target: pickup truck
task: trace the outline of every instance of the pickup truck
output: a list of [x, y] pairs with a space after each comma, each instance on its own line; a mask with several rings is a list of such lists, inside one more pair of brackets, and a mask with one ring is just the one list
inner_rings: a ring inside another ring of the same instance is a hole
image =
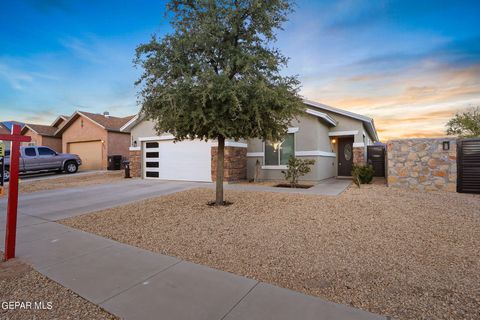
[[[78, 168], [82, 163], [80, 158], [78, 155], [65, 153], [59, 153], [45, 146], [25, 146], [20, 148], [19, 169], [20, 173], [43, 171], [48, 171], [65, 172], [70, 174], [78, 172]], [[4, 162], [4, 181], [8, 181], [10, 176], [9, 172], [10, 160], [10, 150], [6, 150]]]

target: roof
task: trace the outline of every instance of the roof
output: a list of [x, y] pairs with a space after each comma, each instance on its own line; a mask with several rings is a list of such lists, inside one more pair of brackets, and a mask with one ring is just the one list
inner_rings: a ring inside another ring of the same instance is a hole
[[[315, 107], [315, 110], [309, 109], [306, 110], [306, 113], [319, 117], [327, 123], [333, 126], [337, 126], [337, 122], [329, 115], [318, 110], [327, 111], [349, 117], [358, 120], [362, 121], [374, 141], [379, 141], [373, 118], [351, 112], [346, 110], [340, 109], [316, 102], [309, 100], [303, 100], [304, 104], [311, 107]], [[131, 117], [130, 121], [128, 121], [119, 129], [123, 132], [128, 132], [139, 123], [144, 119], [144, 115], [140, 113], [136, 115]]]
[[58, 128], [60, 124], [66, 122], [64, 121], [68, 120], [69, 116], [63, 115], [58, 116], [56, 119], [55, 119], [51, 125], [52, 127], [56, 127]]
[[302, 100], [306, 105], [327, 111], [345, 116], [358, 120], [362, 121], [370, 135], [374, 141], [379, 141], [376, 129], [374, 124], [374, 120], [372, 118], [362, 115], [345, 110], [333, 107], [313, 101], [309, 100]]
[[57, 131], [57, 128], [52, 126], [47, 125], [31, 124], [25, 124], [25, 125], [22, 129], [22, 134], [24, 134], [27, 130], [28, 129], [36, 133], [37, 134], [44, 136], [55, 136], [55, 132]]
[[11, 133], [9, 129], [6, 126], [1, 123], [0, 124], [0, 134], [9, 134]]
[[126, 117], [122, 117], [106, 116], [102, 114], [86, 112], [82, 111], [75, 111], [73, 115], [69, 118], [63, 126], [57, 130], [55, 134], [58, 135], [64, 131], [77, 119], [81, 116], [91, 120], [91, 121], [104, 129], [108, 131], [119, 132], [124, 132], [120, 130], [128, 121], [134, 119], [135, 115], [128, 116]]

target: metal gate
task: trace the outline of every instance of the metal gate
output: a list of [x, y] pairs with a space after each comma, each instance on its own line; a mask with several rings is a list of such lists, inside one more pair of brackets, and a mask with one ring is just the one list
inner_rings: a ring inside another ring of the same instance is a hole
[[457, 141], [457, 192], [466, 193], [480, 193], [480, 139], [476, 138], [474, 139], [463, 139]]
[[368, 164], [373, 166], [374, 170], [375, 171], [374, 176], [379, 177], [385, 177], [385, 146], [368, 146], [367, 149], [367, 162]]

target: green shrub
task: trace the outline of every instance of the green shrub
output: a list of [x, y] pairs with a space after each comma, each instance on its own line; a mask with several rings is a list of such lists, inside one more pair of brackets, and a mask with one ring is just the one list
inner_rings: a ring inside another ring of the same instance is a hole
[[310, 166], [315, 164], [315, 160], [311, 159], [303, 159], [295, 158], [294, 156], [290, 156], [288, 162], [287, 167], [287, 171], [282, 171], [286, 179], [290, 184], [292, 188], [296, 188], [298, 185], [298, 178], [310, 172], [311, 170]]
[[351, 173], [355, 184], [360, 188], [360, 184], [368, 184], [372, 182], [374, 175], [374, 170], [373, 166], [369, 165], [354, 165]]

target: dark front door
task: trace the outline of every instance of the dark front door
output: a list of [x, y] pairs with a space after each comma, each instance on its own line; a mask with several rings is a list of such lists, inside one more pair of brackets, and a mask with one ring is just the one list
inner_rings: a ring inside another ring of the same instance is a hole
[[338, 151], [338, 176], [351, 176], [351, 173], [353, 165], [353, 143], [354, 141], [353, 137], [349, 137], [345, 138], [339, 138]]

